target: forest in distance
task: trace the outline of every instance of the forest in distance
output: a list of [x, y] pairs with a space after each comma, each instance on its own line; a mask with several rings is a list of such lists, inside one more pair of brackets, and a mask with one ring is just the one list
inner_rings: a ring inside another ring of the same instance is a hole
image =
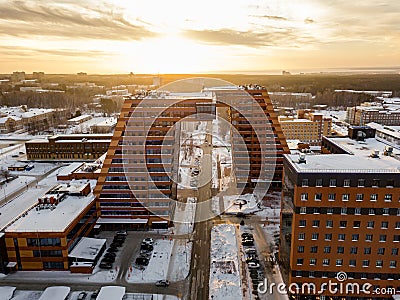
[[[221, 79], [239, 85], [243, 85], [251, 83], [265, 86], [269, 92], [291, 92], [310, 93], [314, 96], [309, 105], [324, 104], [333, 107], [343, 107], [356, 105], [365, 101], [372, 101], [373, 97], [363, 94], [336, 93], [335, 90], [368, 90], [389, 91], [393, 92], [393, 97], [400, 97], [400, 74], [330, 74], [278, 75], [253, 75], [231, 74], [129, 74], [102, 75], [50, 74], [45, 74], [39, 83], [58, 83], [57, 89], [64, 90], [66, 93], [46, 93], [40, 94], [32, 92], [19, 92], [19, 86], [5, 85], [0, 89], [0, 105], [6, 105], [10, 106], [25, 105], [32, 107], [59, 108], [57, 107], [78, 108], [92, 102], [95, 93], [87, 90], [68, 90], [66, 86], [81, 82], [91, 82], [108, 89], [121, 85], [152, 85], [154, 77], [160, 77], [162, 85], [182, 79], [196, 77], [207, 77]], [[108, 112], [117, 111], [121, 105], [112, 105]], [[279, 106], [293, 105], [293, 103], [278, 103]], [[32, 75], [27, 74], [25, 79], [30, 79]]]

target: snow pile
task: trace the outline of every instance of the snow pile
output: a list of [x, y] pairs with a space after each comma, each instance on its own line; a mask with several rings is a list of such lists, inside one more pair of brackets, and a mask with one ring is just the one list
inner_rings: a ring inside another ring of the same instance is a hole
[[233, 300], [238, 299], [242, 299], [242, 292], [238, 258], [238, 248], [236, 236], [236, 231], [234, 225], [224, 224], [213, 226], [211, 233], [211, 241], [210, 256], [211, 258], [209, 286], [209, 291], [210, 299], [218, 300], [219, 299], [228, 299]]
[[189, 274], [190, 264], [191, 260], [192, 242], [188, 242], [188, 240], [184, 239], [176, 239], [173, 250], [173, 255], [171, 259], [171, 266], [170, 271], [168, 275], [168, 280], [173, 281], [177, 281], [184, 280]]
[[188, 197], [186, 203], [177, 202], [176, 205], [174, 220], [175, 224], [175, 228], [174, 232], [176, 235], [189, 234], [193, 232], [194, 220], [196, 209], [196, 205], [197, 199], [194, 197]]
[[132, 267], [132, 271], [128, 270], [126, 280], [130, 283], [134, 283], [155, 282], [159, 280], [164, 280], [166, 279], [170, 262], [172, 250], [174, 242], [170, 240], [154, 240], [154, 249], [148, 265], [142, 271], [136, 266], [133, 261]]

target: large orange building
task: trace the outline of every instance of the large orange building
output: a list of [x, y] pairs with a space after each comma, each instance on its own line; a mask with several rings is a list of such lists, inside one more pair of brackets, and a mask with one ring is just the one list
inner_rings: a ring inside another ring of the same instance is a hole
[[[283, 154], [289, 151], [271, 102], [265, 89], [260, 87], [243, 89], [237, 87], [226, 89], [209, 89], [196, 93], [153, 93], [149, 95], [132, 97], [125, 100], [95, 191], [98, 201], [99, 223], [107, 227], [121, 226], [128, 227], [155, 227], [167, 226], [170, 222], [173, 209], [170, 199], [176, 198], [176, 179], [179, 150], [179, 121], [184, 119], [194, 121], [199, 118], [215, 118], [216, 107], [226, 107], [229, 122], [236, 128], [245, 144], [245, 149], [235, 146], [235, 135], [233, 139], [232, 153], [235, 163], [235, 173], [238, 185], [248, 191], [264, 180], [271, 184], [271, 188], [279, 188], [281, 184]], [[270, 174], [270, 178], [261, 178], [261, 172]], [[248, 152], [249, 162], [244, 158], [243, 151]], [[248, 99], [242, 102], [244, 93]], [[256, 135], [259, 126], [261, 134]], [[243, 114], [250, 114], [247, 119]]]
[[[390, 299], [394, 291], [400, 292], [400, 263], [398, 254], [400, 246], [400, 162], [396, 157], [400, 151], [387, 146], [373, 138], [358, 140], [347, 138], [324, 138], [324, 147], [332, 152], [340, 154], [306, 155], [285, 155], [281, 223], [280, 257], [286, 267], [289, 274], [287, 279], [289, 284], [296, 284], [300, 287], [311, 284], [315, 284], [316, 292], [302, 289], [292, 293], [302, 299], [366, 299], [385, 298]], [[333, 292], [326, 288], [329, 281], [335, 284], [341, 283], [347, 288], [348, 284], [356, 284], [360, 287], [370, 284], [369, 293], [339, 291]], [[340, 272], [345, 272], [347, 279], [339, 282], [336, 278]], [[386, 291], [379, 294], [372, 291]]]

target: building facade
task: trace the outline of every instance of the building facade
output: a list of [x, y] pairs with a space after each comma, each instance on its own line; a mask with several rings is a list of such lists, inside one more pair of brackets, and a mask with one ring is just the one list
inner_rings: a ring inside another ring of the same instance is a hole
[[[337, 138], [329, 148], [334, 152], [343, 154], [305, 155], [285, 155], [281, 223], [280, 257], [288, 273], [287, 283], [299, 286], [299, 290], [291, 292], [300, 299], [374, 299], [383, 298], [390, 299], [395, 290], [400, 293], [400, 264], [398, 253], [400, 246], [400, 174], [398, 169], [400, 162], [394, 157], [396, 153], [384, 151], [385, 146], [374, 139], [358, 141], [347, 138], [341, 140]], [[371, 285], [370, 294], [362, 292], [344, 290], [333, 292], [325, 285], [330, 281], [336, 284], [356, 284], [360, 287], [367, 283]], [[346, 280], [341, 281], [336, 278], [340, 272], [345, 272]], [[314, 290], [302, 289], [305, 285], [314, 284]], [[372, 295], [373, 290], [387, 293]], [[339, 147], [343, 147], [342, 151], [335, 151]]]
[[93, 160], [97, 159], [106, 153], [111, 140], [112, 134], [71, 134], [69, 135], [58, 135], [52, 136], [47, 139], [37, 139], [25, 142], [25, 145], [27, 157], [30, 160]]

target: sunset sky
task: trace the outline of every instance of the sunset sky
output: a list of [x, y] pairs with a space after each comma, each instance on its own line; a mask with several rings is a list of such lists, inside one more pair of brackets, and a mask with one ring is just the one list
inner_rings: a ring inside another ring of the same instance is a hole
[[0, 0], [0, 73], [9, 73], [16, 70], [41, 71], [48, 73], [75, 73], [81, 71], [91, 73], [182, 73], [205, 72], [264, 72], [268, 70], [303, 70], [358, 67], [400, 67], [400, 0], [274, 0], [185, 0], [110, 0], [106, 1], [76, 0], [48, 0], [18, 1]]

